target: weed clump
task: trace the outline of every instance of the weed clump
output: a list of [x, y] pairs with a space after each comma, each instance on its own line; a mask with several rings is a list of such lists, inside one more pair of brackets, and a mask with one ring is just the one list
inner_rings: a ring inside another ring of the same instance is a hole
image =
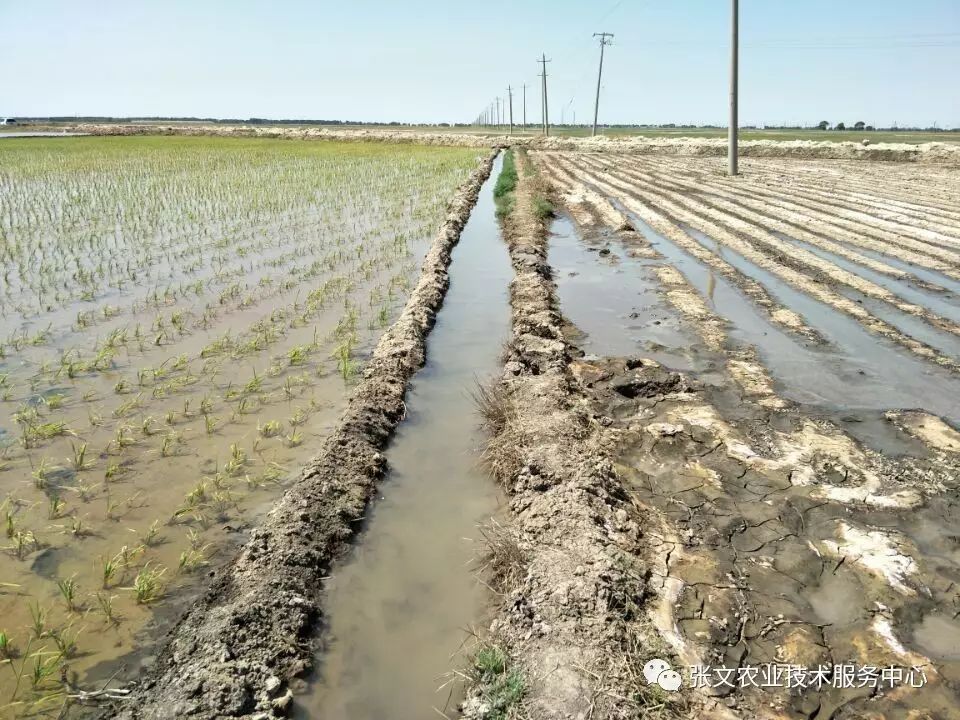
[[496, 207], [496, 214], [499, 219], [511, 214], [514, 202], [514, 194], [518, 180], [513, 151], [509, 149], [505, 154], [501, 171], [495, 184], [493, 193]]
[[526, 686], [522, 675], [518, 669], [510, 667], [506, 653], [495, 645], [484, 645], [475, 655], [473, 661], [474, 678], [480, 691], [480, 696], [469, 703], [472, 707], [470, 717], [479, 717], [485, 720], [503, 720], [510, 716], [510, 711], [523, 697], [526, 691]]

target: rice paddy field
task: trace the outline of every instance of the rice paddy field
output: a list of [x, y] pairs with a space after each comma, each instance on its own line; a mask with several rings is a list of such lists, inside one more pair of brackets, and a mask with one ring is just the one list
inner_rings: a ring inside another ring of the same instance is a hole
[[149, 650], [159, 631], [172, 623], [212, 569], [231, 555], [243, 533], [263, 514], [314, 451], [337, 417], [375, 339], [395, 319], [419, 273], [421, 259], [444, 215], [453, 192], [477, 165], [477, 150], [428, 146], [200, 137], [5, 138], [0, 145], [0, 541], [0, 716], [56, 715], [70, 683], [95, 684], [119, 672], [124, 662]]

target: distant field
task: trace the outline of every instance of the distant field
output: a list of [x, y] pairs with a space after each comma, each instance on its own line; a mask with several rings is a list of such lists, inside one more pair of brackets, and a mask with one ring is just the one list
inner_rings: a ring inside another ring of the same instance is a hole
[[[902, 130], [892, 131], [822, 130], [810, 129], [771, 129], [760, 130], [743, 129], [740, 133], [741, 140], [812, 140], [838, 142], [851, 141], [858, 142], [866, 138], [875, 143], [890, 142], [917, 144], [933, 142], [960, 143], [960, 131], [945, 131], [935, 132]], [[726, 138], [727, 130], [722, 128], [609, 128], [601, 130], [601, 134], [609, 136], [677, 137]], [[442, 132], [493, 133], [493, 128], [436, 126], [432, 125], [340, 125], [284, 124], [283, 127], [319, 127], [342, 130], [389, 130], [403, 132]], [[46, 123], [42, 125], [25, 124], [13, 127], [0, 128], [0, 133], [63, 129], [73, 123]], [[587, 126], [551, 126], [551, 135], [583, 137], [590, 135], [591, 129]], [[514, 132], [517, 136], [539, 134], [541, 128], [537, 125], [528, 125], [525, 130], [517, 126]], [[183, 121], [160, 121], [156, 123], [140, 122], [135, 124], [189, 125], [198, 123]], [[257, 125], [257, 127], [270, 127], [270, 125]], [[507, 132], [506, 127], [499, 132]]]

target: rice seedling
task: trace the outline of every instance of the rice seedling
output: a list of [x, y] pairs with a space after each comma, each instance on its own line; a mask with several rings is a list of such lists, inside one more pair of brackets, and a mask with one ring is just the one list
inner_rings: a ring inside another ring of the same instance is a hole
[[198, 548], [192, 546], [180, 554], [178, 571], [183, 574], [188, 574], [207, 564], [206, 550], [208, 546], [205, 545]]
[[61, 518], [66, 504], [59, 495], [55, 494], [50, 496], [48, 502], [48, 519], [55, 520]]
[[14, 652], [13, 644], [9, 636], [5, 630], [0, 630], [0, 659], [7, 660], [12, 659]]
[[43, 402], [49, 410], [58, 410], [62, 408], [66, 395], [59, 393], [54, 393], [43, 397]]
[[100, 557], [100, 563], [102, 587], [105, 589], [109, 588], [116, 576], [120, 566], [119, 565], [116, 557], [112, 558], [106, 558]]
[[292, 348], [288, 351], [287, 357], [290, 365], [301, 365], [308, 359], [309, 353], [309, 347], [299, 345]]
[[34, 690], [40, 688], [50, 678], [56, 673], [62, 658], [59, 652], [55, 653], [51, 652], [42, 652], [38, 651], [33, 656], [34, 662], [31, 675], [31, 683]]
[[142, 545], [148, 548], [152, 547], [162, 542], [162, 538], [160, 535], [160, 527], [159, 520], [154, 520], [149, 527], [140, 538]]
[[29, 604], [29, 608], [31, 623], [30, 629], [35, 639], [40, 640], [47, 636], [47, 624], [48, 610], [42, 608], [36, 600]]
[[108, 594], [103, 592], [97, 592], [95, 596], [97, 601], [97, 604], [107, 623], [111, 625], [116, 625], [119, 621], [114, 608], [113, 602], [117, 596]]
[[38, 549], [39, 543], [36, 537], [32, 531], [17, 529], [13, 535], [11, 548], [14, 552], [16, 558], [22, 561], [30, 551]]
[[258, 424], [258, 432], [262, 437], [266, 438], [278, 436], [282, 431], [282, 425], [279, 421], [274, 420], [265, 422], [263, 425]]
[[164, 592], [164, 588], [162, 578], [166, 571], [166, 568], [151, 568], [148, 562], [138, 573], [134, 580], [134, 584], [132, 588], [135, 599], [137, 604], [148, 604], [156, 601], [162, 597]]
[[349, 341], [345, 341], [338, 346], [335, 354], [337, 361], [338, 370], [345, 383], [349, 381], [356, 372], [356, 368], [351, 356], [352, 350], [352, 346]]
[[87, 451], [88, 447], [87, 443], [80, 443], [75, 445], [71, 442], [72, 455], [69, 459], [72, 468], [76, 472], [82, 472], [92, 467], [92, 463], [87, 458]]
[[39, 464], [32, 470], [31, 475], [34, 481], [34, 486], [38, 489], [42, 489], [46, 487], [50, 477], [59, 469], [49, 462], [47, 458], [41, 458]]
[[298, 428], [294, 428], [292, 432], [285, 436], [285, 443], [289, 448], [297, 447], [302, 444], [304, 435]]
[[72, 623], [69, 626], [51, 632], [51, 636], [58, 651], [59, 655], [59, 660], [66, 660], [76, 656], [78, 645], [78, 641], [81, 630], [76, 630], [71, 633]]
[[163, 437], [161, 444], [160, 453], [161, 457], [169, 457], [177, 453], [177, 449], [183, 441], [182, 435], [176, 432], [170, 432]]
[[72, 613], [77, 611], [78, 608], [76, 603], [77, 599], [77, 583], [73, 577], [61, 580], [58, 580], [56, 584], [68, 612]]

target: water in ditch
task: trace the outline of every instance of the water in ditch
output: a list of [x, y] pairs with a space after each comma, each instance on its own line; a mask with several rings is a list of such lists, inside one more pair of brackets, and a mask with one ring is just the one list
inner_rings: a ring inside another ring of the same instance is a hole
[[495, 217], [492, 189], [503, 160], [498, 159], [453, 253], [450, 288], [427, 343], [427, 364], [416, 374], [407, 397], [407, 414], [387, 452], [390, 471], [367, 518], [367, 524], [349, 558], [334, 568], [327, 589], [326, 648], [319, 659], [319, 676], [309, 692], [298, 699], [295, 717], [331, 720], [419, 719], [438, 715], [436, 711], [454, 714], [459, 695], [457, 683], [450, 683], [449, 671], [464, 661], [456, 655], [468, 638], [467, 629], [482, 620], [489, 595], [473, 572], [480, 551], [478, 526], [497, 511], [498, 497], [494, 481], [481, 470], [477, 450], [482, 441], [472, 388], [498, 372], [501, 347], [509, 332], [508, 284], [513, 273]]

